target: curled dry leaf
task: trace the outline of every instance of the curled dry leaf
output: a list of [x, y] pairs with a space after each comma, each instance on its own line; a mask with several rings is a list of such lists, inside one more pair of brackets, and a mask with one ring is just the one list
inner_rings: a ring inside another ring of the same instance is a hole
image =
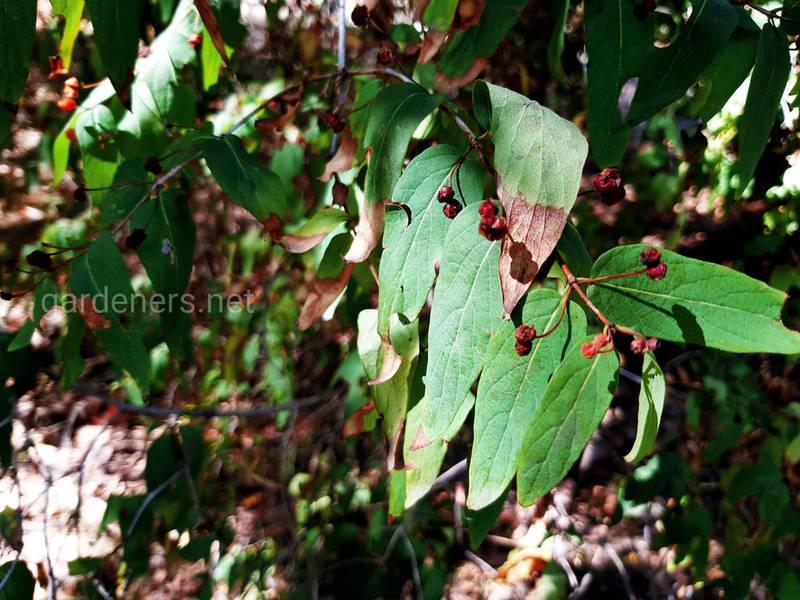
[[343, 437], [351, 437], [363, 433], [366, 429], [366, 418], [377, 409], [373, 400], [370, 400], [369, 402], [360, 408], [347, 419], [343, 428]]
[[230, 61], [225, 49], [225, 45], [217, 19], [212, 7], [210, 0], [195, 0], [195, 5], [203, 23], [211, 38], [214, 45], [227, 67], [230, 68]]
[[361, 211], [358, 224], [355, 230], [356, 236], [349, 250], [344, 258], [347, 263], [359, 263], [365, 261], [379, 242], [383, 229], [385, 210], [384, 204], [380, 202], [375, 204], [365, 203]]
[[77, 303], [77, 308], [90, 330], [103, 329], [107, 329], [111, 327], [111, 322], [96, 311], [94, 302], [91, 296], [82, 296]]
[[462, 75], [455, 77], [450, 77], [439, 71], [436, 72], [434, 87], [437, 91], [450, 95], [456, 94], [462, 88], [468, 85], [477, 78], [484, 69], [488, 66], [489, 62], [488, 58], [477, 58], [468, 71]]
[[327, 279], [318, 279], [314, 284], [301, 310], [298, 320], [298, 329], [303, 330], [307, 329], [322, 316], [331, 304], [335, 301], [346, 285], [352, 273], [354, 264], [346, 264], [341, 273], [337, 278]]
[[329, 181], [333, 175], [350, 169], [357, 150], [357, 144], [350, 132], [349, 126], [342, 132], [340, 145], [335, 154], [327, 163], [324, 172], [319, 178], [320, 181], [325, 182]]
[[402, 357], [395, 352], [391, 344], [388, 340], [384, 340], [383, 344], [385, 352], [381, 366], [381, 370], [373, 380], [369, 381], [369, 385], [377, 385], [390, 380], [398, 371], [402, 363]]
[[418, 64], [424, 64], [435, 58], [447, 37], [447, 32], [443, 32], [431, 29], [426, 34], [421, 46], [420, 53], [418, 59]]
[[477, 25], [486, 6], [486, 0], [460, 0], [457, 8], [455, 21], [452, 28], [457, 31], [465, 31], [475, 25]]

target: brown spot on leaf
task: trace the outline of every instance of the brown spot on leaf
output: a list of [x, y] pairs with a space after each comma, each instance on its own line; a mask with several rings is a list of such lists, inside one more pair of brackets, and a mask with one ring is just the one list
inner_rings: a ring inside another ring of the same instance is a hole
[[543, 262], [547, 259], [554, 249], [566, 224], [567, 214], [563, 209], [528, 203], [521, 195], [509, 198], [498, 176], [498, 193], [508, 221], [508, 234], [502, 245], [499, 268], [505, 314], [509, 316], [519, 301], [526, 293]]
[[371, 385], [377, 385], [390, 380], [398, 371], [402, 363], [402, 358], [396, 353], [391, 345], [388, 341], [383, 341], [384, 353], [380, 371], [374, 379], [368, 382]]
[[[429, 439], [426, 434], [423, 426], [420, 425], [410, 447], [410, 451], [416, 451], [421, 449], [431, 444], [434, 440]], [[409, 466], [407, 462], [407, 467]]]
[[343, 430], [343, 437], [349, 437], [363, 433], [365, 430], [365, 418], [372, 413], [376, 408], [374, 401], [371, 400], [351, 415], [345, 423]]

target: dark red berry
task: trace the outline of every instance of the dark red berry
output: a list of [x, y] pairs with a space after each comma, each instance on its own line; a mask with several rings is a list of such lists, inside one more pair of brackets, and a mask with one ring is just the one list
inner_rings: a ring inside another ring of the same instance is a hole
[[594, 186], [595, 190], [601, 193], [615, 191], [622, 187], [622, 181], [618, 168], [611, 167], [602, 170], [601, 172], [594, 177]]
[[529, 342], [521, 342], [517, 341], [515, 344], [515, 349], [516, 353], [520, 356], [527, 356], [531, 351], [533, 345]]
[[332, 192], [332, 196], [333, 204], [340, 206], [345, 206], [347, 201], [348, 193], [348, 189], [346, 185], [337, 179], [336, 183], [333, 185]]
[[515, 339], [517, 343], [530, 343], [534, 341], [536, 337], [536, 328], [530, 325], [522, 324], [516, 328], [515, 333]]
[[188, 41], [192, 48], [196, 48], [202, 41], [202, 36], [199, 34], [196, 34], [189, 36]]
[[630, 345], [631, 351], [636, 354], [643, 355], [647, 350], [647, 342], [646, 338], [642, 337], [635, 337], [632, 341]]
[[660, 345], [660, 341], [658, 339], [654, 338], [649, 338], [646, 340], [647, 348], [648, 350], [653, 351], [657, 350]]
[[653, 248], [646, 248], [641, 252], [640, 256], [640, 260], [641, 264], [646, 266], [651, 267], [655, 266], [661, 262], [661, 257], [660, 253], [657, 249]]
[[144, 167], [146, 171], [155, 175], [159, 175], [163, 172], [163, 168], [159, 159], [155, 156], [151, 156], [147, 159]]
[[35, 250], [26, 257], [28, 264], [36, 268], [46, 271], [52, 270], [53, 264], [51, 256], [39, 250]]
[[5, 301], [10, 301], [14, 298], [12, 293], [3, 291], [4, 292], [0, 292], [0, 299], [4, 300]]
[[443, 206], [443, 215], [449, 219], [454, 219], [458, 215], [461, 210], [461, 205], [457, 203], [448, 203]]
[[667, 270], [667, 264], [661, 262], [656, 265], [648, 268], [647, 267], [646, 276], [652, 280], [657, 281], [665, 277]]
[[493, 218], [483, 219], [479, 225], [479, 232], [482, 236], [491, 241], [496, 241], [501, 239], [507, 234], [507, 223], [504, 217], [495, 217]]
[[84, 185], [79, 185], [76, 189], [73, 194], [74, 200], [80, 203], [86, 202], [88, 198], [86, 189]]
[[136, 228], [131, 231], [131, 232], [126, 238], [125, 243], [127, 248], [134, 250], [141, 246], [142, 243], [146, 240], [147, 236], [145, 232], [142, 229]]
[[624, 187], [619, 187], [618, 189], [611, 191], [601, 192], [600, 195], [601, 200], [605, 205], [610, 206], [616, 205], [620, 202], [625, 199], [626, 195], [626, 191]]
[[377, 62], [382, 65], [387, 65], [394, 61], [394, 53], [390, 47], [383, 46], [378, 49], [377, 54]]
[[345, 128], [345, 124], [339, 116], [335, 113], [331, 112], [327, 112], [325, 115], [323, 120], [325, 125], [336, 133], [340, 132]]
[[444, 186], [438, 190], [437, 194], [437, 198], [440, 203], [449, 203], [453, 201], [455, 196], [453, 188], [449, 186]]
[[497, 214], [497, 208], [495, 204], [490, 200], [484, 200], [479, 206], [479, 214], [482, 219], [494, 218]]
[[368, 21], [369, 17], [369, 10], [366, 5], [359, 4], [356, 5], [351, 14], [351, 19], [354, 25], [358, 27], [362, 27], [366, 25]]

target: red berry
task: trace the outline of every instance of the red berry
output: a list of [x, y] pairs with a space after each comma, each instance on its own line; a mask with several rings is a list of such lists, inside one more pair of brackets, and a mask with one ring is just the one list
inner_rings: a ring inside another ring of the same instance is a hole
[[199, 34], [194, 34], [194, 35], [189, 36], [188, 41], [192, 48], [196, 48], [200, 44], [202, 40], [202, 36]]
[[643, 337], [635, 337], [632, 341], [630, 345], [631, 351], [636, 354], [643, 355], [647, 350], [647, 340]]
[[377, 62], [382, 65], [386, 65], [391, 63], [394, 59], [394, 53], [390, 47], [383, 46], [378, 49], [377, 54]]
[[74, 128], [69, 128], [66, 132], [65, 134], [67, 138], [68, 139], [73, 142], [77, 141], [77, 137], [76, 132]]
[[491, 241], [496, 241], [501, 239], [507, 234], [507, 223], [505, 217], [484, 218], [479, 225], [479, 232], [482, 236]]
[[607, 345], [610, 341], [610, 336], [603, 332], [599, 332], [594, 338], [592, 343], [596, 345], [598, 349], [600, 349]]
[[657, 249], [653, 248], [646, 248], [641, 252], [640, 256], [640, 260], [641, 264], [648, 267], [652, 267], [658, 265], [661, 261], [661, 257], [660, 253]]
[[646, 341], [647, 349], [651, 351], [653, 351], [657, 350], [660, 345], [660, 341], [658, 339], [654, 338], [648, 338]]
[[592, 342], [586, 342], [581, 347], [581, 353], [585, 358], [590, 359], [594, 358], [598, 353], [599, 350], [596, 345]]
[[62, 110], [68, 112], [73, 111], [77, 108], [77, 104], [74, 98], [61, 98], [57, 103], [57, 107]]
[[2, 291], [4, 292], [0, 292], [0, 299], [1, 299], [5, 301], [10, 301], [13, 299], [13, 295], [9, 292], [8, 292]]
[[455, 196], [453, 188], [449, 186], [444, 186], [438, 190], [437, 194], [437, 198], [440, 203], [447, 203], [452, 202]]
[[356, 5], [351, 14], [351, 19], [354, 25], [358, 27], [362, 27], [366, 25], [368, 21], [369, 17], [369, 10], [366, 5], [361, 4]]
[[332, 112], [327, 112], [325, 115], [323, 120], [326, 126], [332, 130], [336, 133], [340, 132], [344, 129], [345, 125], [344, 123], [338, 115]]
[[529, 342], [521, 342], [517, 341], [515, 344], [515, 349], [516, 353], [520, 356], [527, 356], [531, 351], [533, 345]]
[[652, 280], [657, 281], [665, 277], [667, 270], [667, 264], [661, 262], [656, 265], [648, 268], [647, 267], [646, 276]]
[[497, 214], [497, 208], [495, 204], [490, 200], [484, 200], [479, 206], [479, 214], [482, 219], [494, 218]]
[[515, 333], [515, 339], [517, 343], [530, 343], [534, 341], [536, 337], [536, 329], [531, 325], [522, 324], [516, 328]]
[[594, 186], [595, 190], [601, 193], [606, 192], [610, 192], [618, 190], [622, 185], [621, 177], [618, 169], [612, 167], [601, 170], [601, 172], [594, 177]]
[[449, 219], [454, 219], [458, 215], [461, 210], [460, 204], [454, 203], [448, 203], [443, 206], [443, 215]]

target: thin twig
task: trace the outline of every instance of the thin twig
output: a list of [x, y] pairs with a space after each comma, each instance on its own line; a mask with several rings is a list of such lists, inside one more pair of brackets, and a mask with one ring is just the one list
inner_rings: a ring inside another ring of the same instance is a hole
[[404, 543], [409, 554], [412, 571], [412, 575], [417, 595], [418, 600], [423, 600], [423, 592], [419, 570], [415, 551], [408, 535], [406, 534], [405, 529], [401, 529], [401, 533]]
[[181, 468], [176, 471], [168, 478], [151, 491], [147, 495], [135, 514], [130, 525], [126, 531], [126, 537], [130, 537], [144, 511], [155, 498], [188, 470], [188, 467], [185, 463]]

